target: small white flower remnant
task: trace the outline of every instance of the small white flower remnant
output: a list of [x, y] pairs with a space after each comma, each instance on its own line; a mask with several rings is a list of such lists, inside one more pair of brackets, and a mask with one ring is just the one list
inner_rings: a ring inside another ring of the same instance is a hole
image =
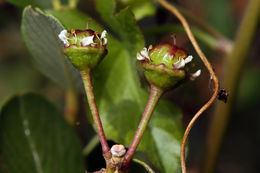
[[[191, 62], [193, 58], [190, 54], [189, 56], [184, 59], [181, 57], [179, 57], [179, 60], [175, 63], [173, 64], [174, 68], [178, 69], [186, 67], [185, 66], [185, 65]], [[191, 80], [195, 80], [196, 78], [200, 76], [201, 72], [200, 68], [199, 70], [198, 70], [194, 73], [190, 74], [190, 78]]]
[[108, 31], [104, 30], [101, 35], [101, 41], [103, 38], [103, 45], [107, 45], [107, 37], [106, 39], [107, 32]]
[[185, 60], [185, 64], [186, 64], [192, 61], [193, 57], [190, 55], [186, 58], [185, 58], [184, 62]]
[[117, 145], [113, 145], [110, 151], [111, 151], [112, 156], [111, 161], [113, 164], [118, 165], [116, 164], [121, 164], [124, 159], [124, 158], [126, 151], [125, 147], [124, 146], [120, 144], [115, 144]]
[[86, 46], [90, 45], [94, 43], [93, 38], [94, 40], [94, 35], [90, 36], [88, 36], [83, 38], [80, 43], [83, 45], [81, 46]]
[[[67, 47], [71, 44], [67, 41], [71, 38], [68, 37], [69, 35], [67, 31], [67, 29], [66, 31], [65, 29], [61, 31], [58, 36], [61, 41], [63, 41], [64, 45]], [[90, 35], [92, 36], [88, 36], [81, 39], [80, 42], [82, 46], [87, 46], [96, 44], [94, 42], [94, 36], [96, 35]], [[103, 42], [102, 45], [106, 45], [107, 43], [107, 39], [106, 37], [107, 31], [104, 30], [102, 33], [100, 38], [97, 36], [98, 39]], [[77, 37], [75, 33], [73, 31], [72, 33], [75, 38], [74, 38], [76, 41], [77, 43]]]
[[179, 58], [179, 60], [175, 63], [172, 65], [177, 69], [179, 69], [184, 67], [185, 65], [185, 60], [183, 58]]
[[190, 75], [190, 80], [194, 80], [198, 77], [200, 76], [201, 72], [200, 68], [199, 70], [198, 70], [194, 73]]
[[146, 47], [144, 47], [139, 54], [138, 52], [137, 55], [137, 59], [141, 61], [141, 60], [145, 60], [146, 59], [150, 60], [150, 58], [148, 54], [148, 51]]
[[63, 40], [63, 42], [65, 46], [69, 46], [70, 45], [68, 41], [69, 37], [68, 39], [68, 35], [67, 30], [63, 29], [65, 30], [62, 30], [58, 36], [59, 37], [62, 42]]
[[124, 146], [120, 144], [115, 144], [117, 145], [113, 145], [111, 149], [111, 152], [112, 156], [121, 157], [125, 155], [126, 151], [125, 147]]
[[179, 60], [175, 63], [172, 65], [177, 69], [183, 68], [186, 64], [187, 64], [191, 62], [193, 58], [190, 54], [189, 56], [184, 59], [181, 57], [179, 57]]

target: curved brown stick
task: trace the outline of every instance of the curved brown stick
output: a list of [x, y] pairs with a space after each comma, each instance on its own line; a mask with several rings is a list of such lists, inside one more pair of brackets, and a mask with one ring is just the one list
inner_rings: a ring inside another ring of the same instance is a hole
[[164, 0], [157, 0], [160, 4], [168, 10], [178, 18], [182, 24], [194, 48], [201, 59], [208, 70], [214, 82], [215, 88], [214, 92], [212, 96], [207, 103], [202, 106], [201, 108], [195, 115], [189, 123], [187, 127], [186, 128], [183, 138], [181, 149], [181, 160], [182, 172], [185, 173], [186, 173], [185, 156], [185, 147], [189, 133], [191, 129], [195, 122], [199, 117], [213, 102], [216, 98], [218, 93], [219, 87], [218, 79], [215, 74], [210, 63], [207, 59], [203, 52], [201, 50], [190, 29], [189, 25], [186, 20], [178, 10], [173, 6]]

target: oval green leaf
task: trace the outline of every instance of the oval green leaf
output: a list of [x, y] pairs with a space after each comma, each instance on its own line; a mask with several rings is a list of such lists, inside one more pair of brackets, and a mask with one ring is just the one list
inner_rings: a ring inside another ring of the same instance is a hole
[[53, 16], [45, 14], [45, 13], [38, 9], [34, 9], [30, 7], [24, 8], [22, 23], [22, 30], [23, 38], [30, 53], [31, 53], [33, 62], [37, 69], [46, 76], [56, 83], [65, 88], [72, 88], [76, 86], [78, 88], [82, 88], [82, 83], [79, 72], [75, 69], [64, 54], [62, 48], [63, 47], [62, 43], [58, 37], [58, 35], [63, 29], [63, 27]]
[[67, 124], [62, 116], [52, 104], [40, 96], [33, 94], [26, 94], [26, 95], [14, 97], [6, 103], [1, 112], [0, 117], [0, 172], [7, 173], [55, 173], [83, 173], [85, 170], [81, 153], [81, 147], [78, 139], [72, 127]]

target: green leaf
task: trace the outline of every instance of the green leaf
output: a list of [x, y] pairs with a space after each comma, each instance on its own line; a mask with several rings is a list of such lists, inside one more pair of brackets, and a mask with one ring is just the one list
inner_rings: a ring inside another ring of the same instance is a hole
[[146, 0], [130, 1], [120, 0], [116, 0], [117, 4], [117, 6], [116, 4], [117, 10], [115, 11], [120, 11], [120, 10], [129, 6], [133, 12], [135, 16], [136, 20], [139, 20], [145, 17], [149, 16], [154, 15], [156, 10], [155, 6], [152, 1], [153, 0]]
[[[235, 27], [234, 20], [232, 17], [232, 12], [230, 9], [230, 7], [228, 1], [224, 0], [212, 0], [208, 1], [205, 1], [204, 6], [200, 8], [206, 8], [208, 12], [208, 17], [207, 21], [209, 25], [210, 25], [217, 30], [231, 38], [234, 37], [235, 31], [234, 33]], [[221, 14], [220, 12], [221, 10]]]
[[33, 58], [33, 62], [37, 69], [42, 73], [55, 82], [61, 86], [65, 88], [73, 88], [75, 84], [77, 88], [82, 88], [82, 83], [79, 73], [71, 64], [67, 58], [64, 54], [62, 48], [63, 47], [62, 43], [58, 37], [58, 35], [63, 28], [61, 24], [53, 17], [44, 13], [38, 9], [33, 10], [30, 6], [24, 9], [22, 23], [22, 30], [23, 38], [25, 42], [27, 47]]
[[140, 51], [144, 46], [144, 42], [143, 37], [137, 25], [133, 14], [129, 8], [125, 8], [125, 9], [120, 11], [119, 13], [115, 14], [115, 1], [113, 0], [109, 1], [105, 0], [96, 0], [96, 7], [102, 17], [107, 23], [115, 32], [115, 33], [119, 35], [122, 40], [122, 42], [131, 55], [134, 56], [136, 55], [136, 52]]
[[[81, 13], [76, 10], [72, 9], [67, 9], [69, 10], [56, 10], [48, 11], [48, 13], [56, 17], [63, 26], [68, 30], [74, 29], [78, 29], [82, 30], [86, 29], [87, 22], [91, 18], [85, 14]], [[93, 30], [101, 32], [104, 29], [98, 25], [94, 20], [91, 20], [89, 24], [89, 28]]]
[[53, 172], [58, 173], [81, 173], [85, 171], [84, 169], [83, 158], [81, 154], [81, 147], [78, 139], [73, 129], [65, 121], [63, 117], [52, 104], [40, 96], [33, 94], [25, 94], [25, 95], [13, 97], [3, 108], [0, 115], [0, 172], [9, 173], [49, 173]]
[[[151, 16], [155, 14], [156, 10], [155, 5], [150, 1], [152, 0], [147, 0], [149, 1], [144, 2], [141, 4], [134, 4], [132, 8], [132, 10], [136, 18], [136, 20], [139, 20], [145, 17]], [[137, 2], [139, 1], [134, 1]]]
[[25, 7], [29, 5], [33, 7], [37, 7], [43, 9], [51, 9], [53, 8], [58, 9], [66, 7], [75, 8], [79, 0], [5, 0], [8, 2], [16, 6], [21, 7]]
[[[134, 136], [135, 131], [141, 118], [141, 116], [148, 98], [148, 94], [140, 88], [136, 67], [136, 50], [131, 51], [130, 47], [137, 49], [138, 45], [143, 45], [143, 41], [141, 40], [130, 46], [127, 40], [117, 41], [108, 31], [108, 54], [93, 73], [94, 83], [94, 89], [96, 98], [102, 121], [104, 125], [106, 136], [116, 142], [129, 146]], [[181, 140], [183, 134], [183, 130], [181, 126], [181, 114], [179, 109], [171, 103], [162, 99], [157, 107], [148, 128], [138, 149], [144, 151], [149, 157], [153, 165], [154, 165], [162, 172], [169, 173], [178, 172], [180, 169], [180, 165], [179, 160]], [[60, 20], [63, 25], [67, 28], [77, 28], [81, 29], [86, 27], [87, 16], [72, 10], [67, 10], [63, 11], [52, 12], [53, 15]], [[101, 31], [102, 29], [92, 20], [89, 28]], [[121, 15], [119, 19], [129, 21], [132, 19], [128, 19], [129, 15]], [[127, 38], [130, 33], [124, 33]], [[138, 32], [133, 32], [132, 34], [141, 34]], [[107, 7], [112, 4], [106, 3]], [[135, 38], [141, 38], [140, 36], [132, 37]], [[116, 18], [112, 20], [118, 21]], [[129, 26], [130, 28], [137, 26]]]
[[51, 8], [52, 8], [52, 0], [5, 0], [8, 2], [16, 6], [21, 7], [25, 7], [29, 5], [33, 6], [34, 7], [39, 7], [44, 9]]
[[[39, 80], [39, 75], [35, 69], [31, 68], [27, 61], [26, 62], [24, 57], [22, 58], [16, 59], [15, 62], [9, 63], [9, 61], [7, 57], [6, 60], [2, 60], [0, 64], [0, 84], [1, 82], [0, 89], [0, 108], [1, 110], [1, 106], [5, 100], [15, 93], [18, 93], [23, 92], [26, 90], [36, 90], [41, 80], [40, 78]], [[30, 82], [33, 81], [35, 82]]]
[[[174, 24], [175, 25], [169, 24], [164, 24], [166, 25], [161, 25], [150, 27], [148, 27], [144, 29], [143, 30], [144, 35], [146, 35], [146, 37], [149, 37], [165, 33], [186, 33], [182, 25], [178, 25]], [[214, 37], [200, 29], [194, 26], [191, 27], [192, 32], [197, 39], [206, 45], [213, 49], [216, 49], [218, 45], [218, 42]]]

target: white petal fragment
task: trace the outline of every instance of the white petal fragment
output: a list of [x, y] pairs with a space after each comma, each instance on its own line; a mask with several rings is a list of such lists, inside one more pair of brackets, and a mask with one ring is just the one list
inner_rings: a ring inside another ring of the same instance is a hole
[[184, 67], [185, 65], [185, 60], [183, 58], [179, 58], [179, 60], [177, 62], [173, 64], [176, 69], [179, 69]]
[[185, 64], [186, 64], [192, 61], [193, 57], [190, 55], [186, 58], [185, 58], [184, 62], [185, 60]]
[[144, 58], [140, 53], [137, 53], [137, 60], [141, 60], [139, 61], [144, 60], [145, 60], [145, 56]]
[[200, 76], [201, 72], [200, 68], [199, 71], [198, 69], [195, 73], [191, 74], [190, 78], [191, 80], [195, 80], [196, 78]]
[[87, 46], [94, 43], [94, 40], [93, 42], [94, 35], [86, 37], [85, 37], [81, 40], [81, 44], [84, 46]]
[[140, 52], [142, 56], [147, 57], [148, 56], [148, 52], [146, 47], [145, 47], [140, 51], [142, 52]]
[[67, 30], [63, 29], [65, 30], [62, 30], [58, 36], [59, 37], [61, 41], [64, 41], [62, 42], [66, 45], [64, 46], [69, 46], [68, 38], [69, 39], [67, 36]]
[[107, 34], [107, 32], [108, 31], [104, 30], [101, 35], [101, 40], [103, 40], [103, 45], [107, 45], [107, 41], [108, 43], [106, 36]]
[[101, 35], [101, 38], [106, 38], [107, 31], [105, 30], [104, 30]]
[[108, 43], [107, 39], [108, 38], [103, 38], [103, 45], [107, 45], [107, 41]]
[[150, 61], [150, 58], [148, 54], [148, 51], [146, 47], [144, 47], [140, 53], [143, 57], [149, 59]]
[[150, 58], [148, 54], [148, 50], [145, 46], [141, 51], [140, 53], [137, 53], [137, 59], [139, 60], [143, 60], [147, 59], [150, 60]]

